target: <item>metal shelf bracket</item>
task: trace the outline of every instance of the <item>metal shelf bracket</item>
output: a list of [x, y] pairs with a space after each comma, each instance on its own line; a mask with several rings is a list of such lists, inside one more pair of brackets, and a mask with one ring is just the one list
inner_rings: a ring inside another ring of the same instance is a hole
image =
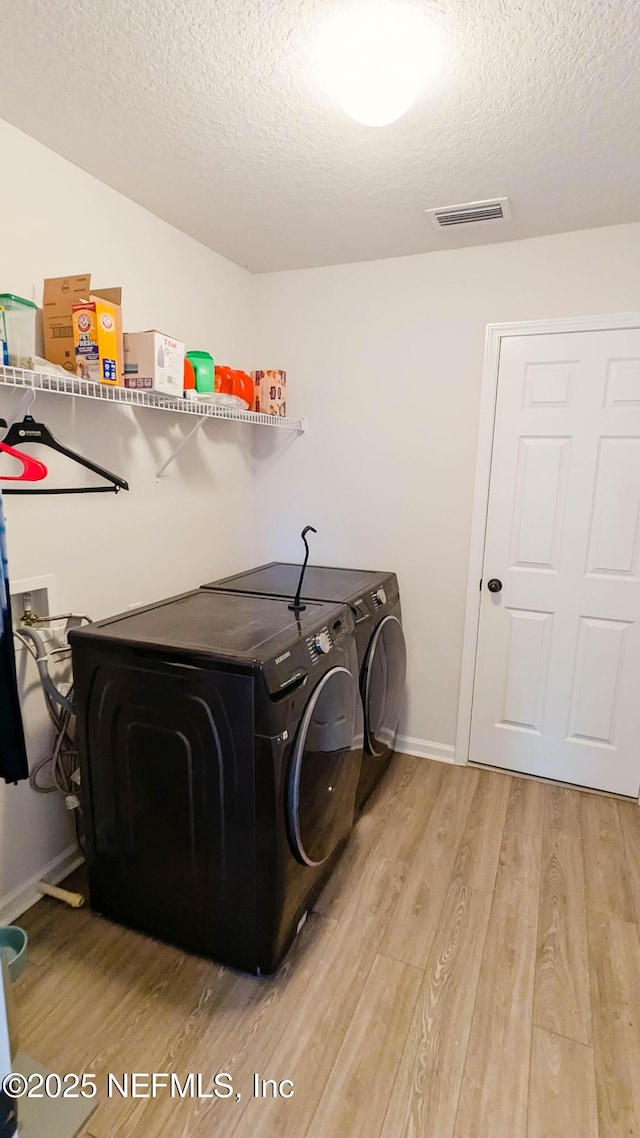
[[159, 468], [156, 474], [156, 485], [161, 476], [191, 439], [195, 436], [207, 420], [208, 416], [202, 415], [198, 420], [191, 430], [185, 436], [172, 453]]

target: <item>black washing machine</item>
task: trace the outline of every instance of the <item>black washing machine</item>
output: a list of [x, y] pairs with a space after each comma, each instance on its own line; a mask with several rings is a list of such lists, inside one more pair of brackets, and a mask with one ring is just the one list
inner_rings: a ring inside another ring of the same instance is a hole
[[[388, 766], [393, 754], [404, 694], [406, 675], [406, 648], [401, 622], [401, 609], [398, 582], [395, 573], [313, 566], [306, 568], [302, 597], [349, 604], [355, 620], [361, 694], [364, 708], [365, 748], [357, 797], [358, 813]], [[273, 562], [204, 586], [208, 589], [219, 589], [289, 598], [295, 595], [302, 567], [289, 563]]]
[[279, 599], [198, 590], [87, 626], [71, 632], [91, 906], [105, 916], [248, 972], [269, 973], [277, 967], [346, 843], [352, 827], [363, 745], [354, 616], [347, 606], [314, 602], [297, 616]]

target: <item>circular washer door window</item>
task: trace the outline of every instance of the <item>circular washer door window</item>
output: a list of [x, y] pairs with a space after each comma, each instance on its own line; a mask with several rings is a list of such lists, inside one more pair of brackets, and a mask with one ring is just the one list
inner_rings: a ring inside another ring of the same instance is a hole
[[406, 647], [401, 624], [397, 617], [389, 615], [382, 620], [373, 635], [368, 651], [363, 674], [363, 694], [367, 751], [374, 756], [381, 756], [394, 742], [399, 722], [406, 677]]
[[359, 695], [354, 677], [345, 667], [336, 667], [327, 672], [314, 690], [304, 713], [294, 746], [289, 775], [287, 812], [290, 838], [295, 855], [306, 865], [318, 866], [327, 860], [351, 826], [354, 800], [361, 754], [354, 746], [357, 721], [357, 702]]

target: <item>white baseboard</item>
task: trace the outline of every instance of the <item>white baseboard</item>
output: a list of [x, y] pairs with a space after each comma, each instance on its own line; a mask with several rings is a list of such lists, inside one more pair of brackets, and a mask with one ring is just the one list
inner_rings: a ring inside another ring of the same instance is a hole
[[412, 756], [454, 764], [455, 760], [455, 745], [444, 744], [413, 737], [399, 735], [396, 739], [395, 750]]
[[45, 880], [52, 884], [57, 884], [82, 863], [84, 859], [79, 852], [77, 846], [72, 845], [39, 870], [37, 874], [8, 894], [0, 898], [0, 927], [11, 923], [43, 896], [38, 891], [37, 886], [40, 881]]

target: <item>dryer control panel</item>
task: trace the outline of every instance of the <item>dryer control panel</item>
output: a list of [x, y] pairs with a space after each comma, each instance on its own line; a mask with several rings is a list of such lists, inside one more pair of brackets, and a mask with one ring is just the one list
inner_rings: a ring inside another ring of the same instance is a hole
[[384, 614], [395, 606], [399, 599], [399, 589], [396, 574], [390, 574], [380, 577], [374, 588], [368, 590], [349, 599], [349, 604], [357, 625], [362, 625], [365, 621], [373, 622], [372, 628], [377, 624]]
[[374, 611], [378, 611], [388, 605], [390, 606], [396, 603], [398, 599], [399, 593], [398, 585], [396, 575], [392, 574], [383, 582], [370, 593], [370, 600], [373, 606]]

